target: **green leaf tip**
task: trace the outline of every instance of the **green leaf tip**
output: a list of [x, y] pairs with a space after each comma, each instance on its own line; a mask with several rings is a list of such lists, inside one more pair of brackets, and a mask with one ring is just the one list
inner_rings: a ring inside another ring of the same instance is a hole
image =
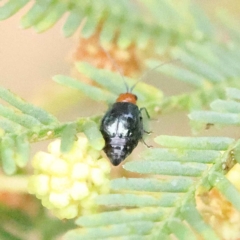
[[123, 224], [110, 225], [108, 226], [89, 229], [79, 229], [72, 231], [70, 231], [64, 236], [64, 240], [68, 240], [79, 239], [79, 236], [81, 236], [81, 240], [98, 239], [106, 239], [109, 237], [115, 237], [128, 236], [134, 234], [144, 235], [149, 233], [153, 226], [153, 223], [148, 221], [137, 221], [135, 222], [134, 222]]
[[1, 139], [1, 146], [0, 151], [1, 149], [1, 155], [2, 165], [3, 169], [6, 174], [11, 175], [15, 173], [17, 168], [16, 167], [15, 158], [15, 154], [14, 150], [15, 146], [15, 143], [13, 139], [8, 137], [5, 137]]
[[225, 137], [189, 137], [169, 136], [163, 135], [155, 138], [154, 141], [159, 144], [166, 147], [173, 148], [185, 149], [214, 150], [226, 150], [229, 146], [232, 142], [233, 143], [234, 139]]
[[41, 126], [41, 123], [35, 118], [29, 115], [18, 113], [11, 109], [0, 104], [0, 115], [22, 126], [26, 128], [27, 128], [31, 129], [36, 128]]
[[220, 113], [212, 111], [193, 111], [188, 115], [191, 120], [203, 123], [213, 124], [230, 125], [240, 125], [240, 119], [239, 114], [231, 113]]
[[226, 91], [227, 97], [231, 98], [232, 99], [240, 100], [240, 89], [232, 88], [227, 88]]
[[25, 114], [33, 117], [43, 124], [47, 125], [52, 123], [56, 123], [58, 122], [56, 118], [48, 113], [42, 109], [35, 106], [31, 104], [26, 102], [19, 97], [14, 94], [10, 91], [2, 87], [0, 87], [0, 98], [7, 102], [13, 106], [17, 108]]
[[96, 101], [104, 101], [110, 103], [114, 102], [115, 100], [115, 99], [114, 95], [107, 92], [101, 89], [87, 84], [77, 80], [73, 78], [62, 75], [58, 75], [53, 77], [53, 80], [63, 85], [76, 89], [81, 91], [86, 95]]
[[0, 20], [3, 20], [8, 18], [14, 14], [19, 10], [25, 6], [30, 0], [9, 0], [9, 2], [8, 0], [6, 4], [1, 7], [0, 8]]
[[114, 190], [129, 190], [135, 191], [156, 192], [169, 192], [173, 193], [182, 192], [186, 192], [193, 183], [192, 179], [181, 177], [175, 177], [175, 178], [167, 180], [142, 178], [125, 178], [113, 179], [111, 182], [111, 188]]
[[[77, 61], [76, 66], [79, 72], [85, 75], [95, 81], [99, 84], [105, 88], [110, 92], [115, 94], [115, 100], [119, 94], [126, 92], [127, 90], [124, 82], [126, 82], [129, 87], [133, 86], [137, 81], [128, 77], [124, 76], [123, 75], [124, 79], [125, 80], [121, 79], [123, 77], [119, 73], [115, 73], [108, 70], [103, 69], [99, 69], [85, 62], [78, 62]], [[162, 100], [163, 96], [163, 94], [160, 90], [155, 87], [143, 82], [139, 82], [136, 86], [133, 91], [138, 97], [138, 99], [140, 103], [144, 103], [153, 101], [153, 100], [157, 102]]]
[[101, 133], [99, 129], [99, 126], [93, 121], [87, 121], [83, 126], [83, 131], [86, 136], [88, 139], [91, 146], [97, 150], [102, 150], [105, 144], [105, 142]]
[[60, 133], [61, 135], [61, 147], [60, 145], [61, 152], [66, 152], [70, 151], [73, 145], [75, 140], [76, 140], [76, 133], [77, 135], [76, 127], [77, 127], [75, 123], [71, 124], [66, 124], [63, 128], [62, 132]]
[[88, 227], [94, 227], [107, 225], [124, 223], [143, 220], [155, 221], [159, 220], [164, 213], [162, 209], [154, 207], [144, 207], [146, 208], [136, 209], [122, 209], [118, 211], [105, 212], [91, 215], [92, 216], [84, 216], [80, 217], [76, 220], [76, 224], [81, 226]]
[[202, 172], [208, 168], [205, 164], [197, 163], [181, 163], [173, 161], [162, 162], [150, 161], [135, 161], [133, 162], [129, 162], [124, 165], [124, 169], [128, 170], [129, 171], [135, 172], [143, 174], [158, 174], [163, 175], [184, 176], [201, 176]]
[[52, 3], [39, 21], [34, 25], [35, 30], [40, 33], [45, 31], [52, 27], [62, 16], [68, 9], [68, 3], [63, 1], [54, 1], [56, 2], [52, 2]]

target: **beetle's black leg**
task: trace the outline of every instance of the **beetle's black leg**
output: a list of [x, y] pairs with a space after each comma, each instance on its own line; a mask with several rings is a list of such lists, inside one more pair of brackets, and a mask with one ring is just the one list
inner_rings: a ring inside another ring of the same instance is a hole
[[144, 144], [146, 146], [149, 148], [153, 148], [153, 146], [152, 145], [148, 145], [144, 140], [143, 137], [141, 140]]
[[149, 120], [150, 118], [150, 116], [146, 108], [144, 107], [142, 108], [140, 108], [140, 112], [142, 112], [144, 110]]
[[[140, 112], [142, 112], [144, 110], [149, 120], [150, 118], [150, 116], [146, 108], [144, 107], [142, 108], [140, 108]], [[143, 129], [143, 132], [149, 134], [153, 133], [151, 132], [153, 131], [147, 131]], [[142, 120], [142, 116], [140, 116], [141, 121]], [[147, 146], [146, 142], [145, 145]]]
[[149, 134], [153, 133], [153, 131], [149, 131], [143, 130], [143, 132], [149, 135]]

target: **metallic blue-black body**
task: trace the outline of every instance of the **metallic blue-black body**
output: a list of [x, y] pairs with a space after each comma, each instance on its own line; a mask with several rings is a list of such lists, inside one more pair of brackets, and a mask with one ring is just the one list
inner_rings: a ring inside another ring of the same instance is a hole
[[100, 130], [105, 140], [105, 144], [104, 151], [110, 160], [113, 165], [116, 166], [120, 164], [133, 150], [137, 146], [138, 142], [142, 139], [144, 130], [143, 129], [143, 125], [141, 112], [138, 107], [138, 106], [130, 102], [115, 102], [112, 106], [107, 112], [103, 118], [101, 123]]

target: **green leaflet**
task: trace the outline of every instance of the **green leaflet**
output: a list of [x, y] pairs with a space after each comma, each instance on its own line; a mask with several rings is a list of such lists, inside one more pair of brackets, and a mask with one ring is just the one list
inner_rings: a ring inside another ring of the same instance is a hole
[[101, 44], [105, 45], [113, 40], [115, 34], [116, 28], [115, 26], [121, 26], [122, 24], [122, 18], [116, 17], [111, 16], [106, 19], [102, 28], [102, 30], [100, 34], [100, 40]]
[[210, 239], [217, 240], [221, 240], [211, 228], [208, 224], [206, 224], [201, 216], [197, 210], [194, 204], [190, 202], [188, 202], [181, 210], [181, 214], [184, 218], [194, 229], [196, 231], [202, 236], [202, 238], [206, 240]]
[[10, 0], [6, 3], [0, 8], [0, 20], [3, 20], [8, 18], [14, 14], [20, 9], [24, 7], [29, 1], [30, 0]]
[[[104, 16], [103, 17], [103, 12], [105, 12], [105, 6], [101, 2], [97, 2], [94, 4], [90, 3], [92, 2], [87, 2], [86, 4], [85, 13], [81, 13], [84, 17], [84, 24], [83, 28], [81, 32], [82, 36], [86, 38], [90, 37], [96, 30], [100, 21], [104, 18], [106, 18], [107, 14]], [[80, 8], [79, 9], [80, 11]]]
[[122, 79], [121, 75], [117, 73], [115, 74], [112, 72], [102, 69], [98, 69], [86, 62], [79, 62], [75, 63], [75, 67], [76, 66], [78, 71], [91, 79], [95, 81], [109, 91], [109, 92], [114, 93], [114, 94], [117, 99], [117, 96], [121, 93], [126, 92], [126, 88]]
[[115, 99], [114, 95], [98, 88], [96, 87], [91, 86], [82, 82], [78, 81], [75, 79], [66, 76], [60, 75], [56, 75], [58, 76], [53, 77], [53, 80], [61, 84], [77, 89], [81, 91], [85, 94], [90, 97], [94, 100], [99, 101], [105, 101], [109, 103], [112, 103]]
[[173, 148], [186, 149], [195, 149], [202, 150], [200, 149], [211, 150], [226, 150], [230, 144], [235, 140], [230, 138], [224, 137], [187, 137], [169, 136], [165, 136], [163, 135], [155, 138], [155, 142], [165, 147]]
[[155, 148], [153, 149], [149, 149], [143, 152], [141, 155], [140, 159], [144, 160], [159, 161], [170, 161], [189, 162], [210, 163], [214, 163], [216, 158], [220, 156], [222, 154], [217, 151], [211, 150], [189, 150], [177, 149], [159, 148]]
[[15, 95], [8, 90], [4, 88], [0, 87], [0, 98], [1, 98], [13, 106], [17, 108], [25, 114], [29, 115], [35, 118], [42, 123], [48, 125], [46, 124], [56, 123], [57, 121], [57, 119], [53, 116], [48, 113], [42, 109], [35, 106], [31, 104], [26, 102], [19, 97]]
[[27, 14], [22, 17], [21, 21], [21, 25], [23, 28], [27, 28], [31, 27], [41, 21], [42, 17], [43, 19], [45, 15], [46, 15], [50, 8], [53, 4], [53, 1], [43, 1], [40, 3], [41, 2], [36, 2], [32, 7], [27, 13]]
[[1, 128], [6, 132], [16, 132], [14, 133], [21, 131], [22, 129], [22, 127], [16, 123], [13, 122], [7, 119], [0, 119], [0, 128]]
[[43, 32], [52, 27], [62, 16], [68, 9], [68, 4], [63, 1], [62, 3], [61, 1], [54, 3], [48, 10], [50, 11], [44, 14], [44, 15], [34, 26], [37, 32]]
[[174, 161], [163, 162], [149, 161], [132, 161], [134, 162], [129, 162], [124, 165], [124, 169], [129, 170], [127, 171], [132, 171], [143, 174], [160, 174], [164, 175], [166, 174], [176, 176], [192, 176], [192, 177], [196, 176], [201, 176], [204, 170], [205, 171], [207, 167], [205, 164], [197, 163], [181, 163]]
[[136, 209], [124, 209], [117, 211], [105, 212], [89, 216], [84, 216], [80, 217], [76, 220], [76, 224], [81, 226], [88, 227], [95, 227], [97, 226], [124, 223], [135, 221], [144, 220], [157, 221], [161, 219], [164, 215], [164, 210], [160, 208], [150, 207], [144, 207], [146, 208]]
[[83, 131], [86, 136], [88, 139], [91, 146], [97, 150], [102, 150], [105, 144], [105, 142], [101, 133], [99, 129], [99, 126], [93, 121], [87, 121], [83, 126]]
[[[184, 40], [190, 40], [201, 41], [210, 37], [210, 23], [206, 19], [203, 12], [199, 10], [199, 6], [190, 6], [188, 0], [181, 4], [174, 3], [164, 0], [159, 2], [151, 1], [141, 1], [142, 7], [135, 3], [123, 0], [113, 3], [109, 1], [90, 3], [92, 2], [78, 1], [43, 0], [41, 1], [34, 1], [32, 7], [21, 20], [21, 24], [23, 28], [28, 28], [33, 26], [39, 33], [47, 30], [53, 26], [66, 12], [69, 12], [69, 17], [66, 21], [63, 30], [65, 36], [70, 36], [81, 26], [82, 27], [82, 35], [87, 38], [91, 36], [98, 30], [100, 24], [102, 28], [100, 40], [102, 44], [111, 42], [116, 34], [118, 34], [116, 43], [122, 48], [126, 48], [134, 43], [140, 48], [144, 47], [149, 41], [153, 42], [155, 49], [165, 52], [173, 45], [175, 41], [180, 43]], [[6, 19], [22, 8], [29, 0], [9, 0], [5, 5], [0, 8], [0, 19]], [[193, 11], [197, 12], [194, 17], [189, 13]], [[203, 20], [209, 23], [200, 25]], [[85, 24], [81, 25], [84, 20]], [[200, 32], [200, 39], [198, 36]]]
[[209, 81], [214, 83], [221, 82], [225, 80], [224, 76], [219, 73], [218, 70], [213, 67], [208, 65], [208, 64], [196, 57], [191, 54], [188, 53], [179, 48], [176, 48], [172, 53], [175, 58], [179, 58], [188, 68], [197, 74], [204, 77], [209, 80]]
[[74, 11], [71, 11], [63, 27], [63, 32], [65, 37], [69, 37], [73, 35], [77, 30], [79, 28], [84, 16], [80, 11], [76, 10], [72, 10]]
[[16, 148], [15, 159], [17, 166], [22, 167], [26, 166], [27, 163], [29, 159], [30, 151], [30, 145], [27, 137], [26, 134], [22, 134], [17, 136], [15, 142], [16, 140]]
[[[190, 12], [193, 14], [191, 14], [194, 19], [194, 21], [196, 29], [200, 32], [194, 33], [199, 36], [197, 37], [204, 38], [205, 35], [213, 37], [216, 32], [215, 26], [214, 25], [211, 20], [203, 10], [203, 9], [193, 4], [191, 4], [190, 7]], [[188, 0], [187, 2], [186, 0], [186, 4], [189, 4]]]
[[[128, 84], [128, 88], [130, 88], [137, 82], [132, 79], [125, 77], [121, 80], [121, 75], [118, 73], [116, 74], [106, 70], [100, 70], [95, 68], [89, 64], [84, 62], [77, 62], [76, 66], [79, 72], [82, 73], [104, 87], [105, 88], [110, 92], [115, 94], [115, 100], [120, 93], [124, 93], [128, 91], [127, 90], [124, 81]], [[150, 101], [154, 99], [156, 101], [160, 101], [162, 98], [162, 92], [156, 88], [152, 86], [142, 82], [139, 82], [136, 86], [136, 88], [134, 88], [133, 93], [137, 95], [140, 102], [144, 102]]]
[[239, 125], [240, 123], [240, 116], [239, 114], [229, 113], [220, 113], [212, 111], [194, 111], [190, 114], [188, 115], [190, 119], [198, 122], [207, 123], [217, 124], [228, 125]]
[[16, 172], [17, 166], [20, 167], [25, 167], [29, 159], [30, 145], [27, 137], [26, 134], [21, 134], [13, 137], [7, 136], [2, 137], [1, 140], [0, 151], [1, 155], [2, 165], [4, 172], [10, 175]]
[[222, 112], [236, 113], [240, 113], [240, 103], [238, 102], [227, 100], [221, 100], [220, 99], [213, 101], [210, 105], [210, 106], [213, 111]]
[[198, 43], [191, 42], [187, 44], [186, 45], [185, 49], [191, 54], [203, 61], [207, 64], [214, 68], [216, 70], [223, 76], [226, 78], [230, 78], [234, 77], [239, 76], [239, 70], [234, 67], [235, 63], [234, 65], [230, 64], [230, 66], [226, 66], [226, 56], [232, 57], [231, 51], [225, 46], [224, 45], [220, 45], [216, 46], [216, 45], [210, 42], [207, 43], [203, 45], [198, 44]]
[[66, 124], [63, 128], [63, 129], [60, 134], [61, 134], [61, 152], [67, 152], [71, 149], [73, 145], [75, 140], [76, 140], [76, 132], [77, 134], [76, 127], [77, 127], [76, 124], [72, 123], [74, 124]]
[[227, 88], [226, 93], [227, 97], [231, 99], [229, 100], [224, 100], [218, 99], [214, 101], [210, 104], [212, 111], [195, 111], [191, 112], [188, 116], [192, 120], [193, 126], [194, 127], [198, 124], [209, 124], [230, 125], [239, 125], [240, 123], [240, 104], [239, 102], [234, 100], [235, 99], [237, 100], [239, 95], [238, 95], [240, 91], [238, 89], [234, 88]]
[[68, 240], [79, 239], [79, 235], [81, 236], [81, 240], [99, 239], [103, 238], [114, 237], [123, 236], [125, 235], [131, 237], [131, 235], [139, 234], [140, 235], [144, 235], [149, 233], [153, 225], [153, 223], [146, 221], [135, 221], [137, 222], [133, 222], [125, 224], [109, 225], [109, 226], [90, 229], [80, 229], [72, 231], [70, 231], [65, 235], [64, 239]]
[[5, 137], [1, 139], [1, 149], [0, 147], [1, 152], [1, 156], [2, 166], [5, 173], [10, 175], [14, 173], [15, 173], [16, 169], [15, 157], [15, 153], [14, 151], [15, 145], [14, 140], [8, 137]]
[[226, 92], [227, 97], [234, 99], [240, 100], [238, 99], [240, 99], [240, 90], [235, 88], [228, 88], [227, 87]]
[[111, 188], [114, 190], [128, 190], [137, 191], [156, 192], [173, 192], [171, 193], [178, 192], [187, 192], [189, 189], [193, 184], [194, 183], [192, 179], [188, 178], [180, 177], [178, 178], [176, 177], [172, 179], [160, 179], [138, 178], [125, 178], [113, 179], [111, 182]]
[[177, 219], [170, 219], [167, 226], [174, 235], [180, 240], [185, 240], [189, 239], [193, 240], [197, 240], [197, 236], [194, 233], [192, 229], [183, 222], [176, 218]]
[[36, 127], [40, 127], [41, 125], [41, 123], [35, 118], [31, 116], [25, 114], [21, 114], [14, 111], [13, 110], [2, 105], [0, 105], [0, 115], [22, 126], [30, 129]]
[[212, 184], [214, 186], [225, 196], [228, 201], [232, 203], [235, 208], [239, 211], [240, 209], [240, 194], [239, 192], [230, 182], [223, 174], [215, 172], [215, 173], [210, 176], [209, 179], [209, 180]]
[[102, 195], [97, 197], [96, 199], [96, 203], [100, 205], [112, 206], [115, 207], [119, 206], [126, 207], [149, 207], [153, 206], [168, 207], [174, 207], [178, 200], [179, 200], [179, 196], [176, 194], [161, 194], [160, 197], [155, 197], [146, 195], [130, 194], [108, 194], [106, 195]]
[[[158, 72], [166, 74], [168, 76], [170, 76], [179, 80], [190, 84], [194, 86], [199, 87], [203, 86], [205, 79], [200, 75], [188, 69], [185, 69], [181, 67], [179, 67], [175, 65], [170, 64], [166, 64], [157, 69]], [[147, 64], [150, 68], [154, 68], [155, 66], [159, 65], [159, 61], [155, 60], [149, 60], [148, 59]]]

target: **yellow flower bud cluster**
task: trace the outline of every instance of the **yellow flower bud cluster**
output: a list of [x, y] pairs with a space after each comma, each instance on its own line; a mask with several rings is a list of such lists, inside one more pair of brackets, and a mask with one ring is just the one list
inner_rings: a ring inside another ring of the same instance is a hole
[[226, 175], [227, 179], [238, 189], [239, 192], [240, 190], [240, 164], [238, 163], [236, 163]]
[[29, 184], [29, 192], [36, 195], [37, 198], [41, 199], [43, 206], [49, 209], [60, 219], [70, 219], [82, 215], [94, 212], [98, 209], [93, 199], [98, 195], [104, 193], [108, 193], [109, 189], [109, 179], [110, 165], [109, 161], [100, 156], [100, 152], [92, 148], [89, 144], [87, 138], [80, 136], [68, 153], [62, 153], [60, 150], [60, 140], [57, 140], [51, 143], [48, 147], [49, 153], [43, 152], [38, 152], [34, 157], [33, 161], [34, 175], [30, 177]]

